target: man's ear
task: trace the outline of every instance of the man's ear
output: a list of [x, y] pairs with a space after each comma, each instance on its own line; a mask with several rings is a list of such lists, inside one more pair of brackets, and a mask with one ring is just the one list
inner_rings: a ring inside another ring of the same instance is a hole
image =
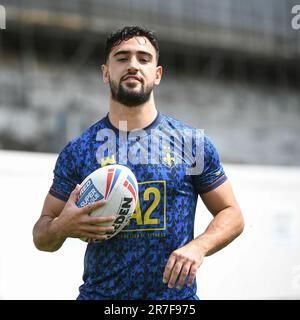
[[102, 74], [103, 82], [106, 84], [110, 83], [109, 82], [109, 77], [108, 66], [106, 64], [102, 64], [101, 68], [102, 70]]
[[160, 82], [162, 77], [163, 71], [163, 70], [162, 66], [157, 66], [156, 69], [156, 75], [154, 83], [155, 85], [159, 85]]

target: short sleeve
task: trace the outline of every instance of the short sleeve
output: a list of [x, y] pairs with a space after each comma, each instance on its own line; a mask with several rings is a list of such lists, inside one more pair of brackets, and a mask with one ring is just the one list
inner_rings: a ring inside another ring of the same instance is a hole
[[204, 167], [202, 173], [198, 175], [193, 176], [193, 184], [199, 194], [206, 193], [214, 189], [219, 186], [227, 180], [223, 167], [220, 161], [218, 153], [215, 147], [206, 135], [204, 141]]
[[51, 187], [49, 193], [60, 200], [67, 201], [71, 193], [75, 187], [77, 183], [80, 183], [77, 176], [76, 172], [76, 168], [74, 159], [74, 155], [73, 146], [71, 142], [69, 142], [59, 155], [55, 165], [53, 182]]

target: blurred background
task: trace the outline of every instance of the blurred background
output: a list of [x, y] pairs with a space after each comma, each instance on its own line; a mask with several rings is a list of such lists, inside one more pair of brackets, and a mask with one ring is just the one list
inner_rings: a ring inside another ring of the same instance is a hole
[[[107, 114], [108, 106], [108, 89], [102, 84], [101, 73], [105, 39], [114, 29], [129, 25], [141, 25], [153, 29], [158, 35], [161, 54], [160, 63], [164, 68], [164, 75], [160, 86], [155, 89], [156, 103], [159, 110], [204, 130], [215, 143], [245, 215], [246, 227], [243, 235], [227, 248], [207, 259], [198, 274], [198, 293], [202, 299], [300, 299], [300, 90], [300, 29], [293, 29], [291, 22], [295, 15], [292, 10], [300, 1], [286, 0], [163, 0], [0, 0], [6, 12], [6, 29], [0, 29], [0, 181], [0, 196], [5, 205], [13, 202], [17, 208], [0, 210], [5, 220], [0, 226], [0, 299], [72, 299], [76, 297], [81, 275], [84, 244], [79, 241], [70, 240], [60, 252], [51, 254], [41, 253], [34, 249], [31, 238], [31, 230], [41, 211], [42, 203], [51, 183], [53, 169], [57, 155], [68, 141], [77, 136], [86, 128]], [[199, 202], [195, 230], [196, 234], [205, 228], [211, 217]], [[20, 232], [25, 241], [14, 241], [18, 236], [14, 231], [12, 242], [10, 224]], [[16, 202], [15, 186], [23, 191]], [[50, 276], [54, 265], [57, 270], [54, 274], [56, 281]], [[20, 262], [19, 253], [27, 263]]]

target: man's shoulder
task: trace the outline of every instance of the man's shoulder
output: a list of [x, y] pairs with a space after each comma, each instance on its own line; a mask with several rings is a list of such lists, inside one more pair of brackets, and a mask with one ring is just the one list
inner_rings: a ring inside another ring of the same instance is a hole
[[167, 125], [170, 129], [185, 130], [199, 130], [199, 128], [197, 128], [187, 123], [172, 116], [165, 114], [161, 113], [163, 121], [164, 126]]
[[203, 139], [206, 145], [207, 144], [213, 144], [213, 143], [207, 134], [206, 134], [204, 129], [196, 127], [181, 120], [179, 120], [170, 115], [162, 114], [163, 121], [162, 124], [163, 128], [170, 131], [175, 130], [181, 132], [184, 136], [192, 134], [195, 134], [195, 132], [198, 132]]
[[97, 135], [98, 131], [107, 127], [106, 122], [106, 117], [103, 117], [103, 118], [99, 120], [83, 131], [80, 135], [69, 141], [67, 145], [71, 146], [75, 148], [80, 146], [83, 145], [87, 145], [93, 141], [95, 142], [96, 140]]
[[200, 138], [199, 141], [201, 141], [204, 143], [205, 151], [210, 153], [216, 151], [215, 149], [215, 145], [213, 141], [210, 136], [208, 136], [204, 129], [205, 128], [198, 128], [187, 123], [181, 120], [176, 119], [172, 116], [164, 114], [161, 114], [163, 119], [162, 126], [164, 130], [171, 131], [175, 131], [179, 132], [180, 135], [185, 136], [194, 136], [196, 132], [198, 133]]

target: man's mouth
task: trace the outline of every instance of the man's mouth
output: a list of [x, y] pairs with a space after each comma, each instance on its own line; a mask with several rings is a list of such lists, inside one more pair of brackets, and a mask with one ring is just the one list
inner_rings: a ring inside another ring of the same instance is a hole
[[142, 83], [142, 79], [137, 76], [132, 75], [128, 75], [124, 77], [122, 81], [134, 82], [138, 82], [137, 81]]

